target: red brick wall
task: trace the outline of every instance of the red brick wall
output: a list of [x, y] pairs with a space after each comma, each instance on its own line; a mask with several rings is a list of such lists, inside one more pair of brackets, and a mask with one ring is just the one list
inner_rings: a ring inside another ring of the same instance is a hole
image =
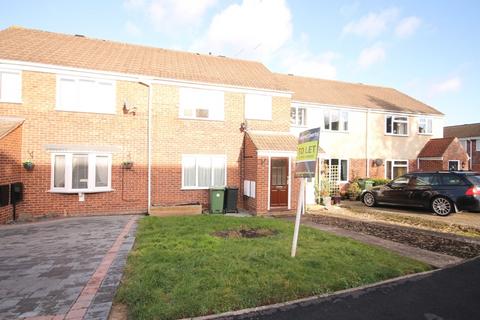
[[419, 167], [420, 167], [419, 171], [435, 171], [444, 170], [443, 165], [443, 161], [441, 160], [419, 160]]
[[473, 140], [472, 143], [472, 170], [476, 171], [480, 171], [480, 145], [479, 140]]
[[460, 169], [465, 170], [469, 170], [469, 166], [468, 155], [458, 140], [459, 139], [455, 139], [450, 145], [445, 152], [443, 156], [443, 170], [448, 170], [448, 161], [451, 160], [460, 160]]
[[[1, 139], [0, 140], [0, 185], [4, 185], [22, 181], [21, 180], [21, 172], [22, 168], [21, 157], [22, 127], [20, 126]], [[12, 205], [8, 205], [0, 208], [0, 224], [6, 223], [12, 220], [13, 216], [13, 210]]]
[[258, 164], [257, 151], [255, 146], [247, 134], [245, 134], [244, 149], [245, 150], [244, 159], [242, 162], [242, 166], [244, 171], [244, 176], [241, 182], [241, 193], [243, 196], [243, 180], [248, 180], [256, 182], [256, 196], [255, 198], [244, 196], [242, 197], [243, 199], [244, 208], [249, 211], [255, 212], [257, 207], [257, 200], [258, 188], [257, 181], [258, 183], [257, 174], [257, 162]]

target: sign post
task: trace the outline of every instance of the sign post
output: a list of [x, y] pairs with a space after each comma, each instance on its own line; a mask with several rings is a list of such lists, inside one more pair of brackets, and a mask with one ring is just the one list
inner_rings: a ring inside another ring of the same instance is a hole
[[299, 194], [298, 198], [296, 215], [294, 233], [291, 251], [291, 256], [295, 258], [296, 253], [299, 231], [302, 209], [305, 205], [305, 179], [314, 177], [315, 175], [316, 164], [318, 155], [318, 149], [320, 133], [320, 128], [314, 128], [300, 133], [297, 149], [295, 176], [301, 178]]

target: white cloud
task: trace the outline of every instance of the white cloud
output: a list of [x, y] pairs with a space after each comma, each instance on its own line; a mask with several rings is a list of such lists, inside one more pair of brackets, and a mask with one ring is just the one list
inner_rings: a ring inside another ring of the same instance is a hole
[[124, 0], [123, 4], [124, 6], [127, 10], [138, 9], [143, 7], [145, 3], [144, 4], [144, 0]]
[[357, 62], [360, 67], [364, 69], [368, 68], [369, 67], [374, 64], [379, 63], [384, 61], [386, 57], [386, 52], [384, 47], [380, 44], [376, 44], [372, 46], [364, 49], [361, 52]]
[[414, 34], [415, 32], [421, 24], [422, 23], [421, 19], [415, 16], [411, 16], [405, 18], [400, 21], [395, 30], [395, 34], [399, 37], [404, 38], [406, 38]]
[[461, 80], [457, 75], [446, 80], [432, 85], [430, 89], [430, 95], [432, 96], [451, 92], [455, 92], [459, 91], [462, 85], [462, 81]]
[[125, 24], [125, 30], [127, 33], [128, 34], [135, 37], [139, 36], [143, 33], [142, 32], [138, 26], [132, 22], [131, 21], [127, 21]]
[[279, 64], [283, 72], [303, 76], [327, 79], [335, 79], [337, 74], [337, 70], [333, 63], [334, 60], [338, 58], [337, 54], [333, 52], [327, 52], [317, 55], [313, 54], [307, 50], [302, 50], [295, 49], [286, 51], [280, 58], [280, 62]]
[[343, 29], [343, 34], [354, 34], [360, 36], [364, 36], [370, 38], [374, 38], [385, 32], [390, 24], [396, 20], [399, 14], [399, 9], [392, 7], [379, 12], [372, 12], [356, 21], [352, 21], [345, 25]]
[[240, 57], [244, 58], [266, 60], [274, 54], [291, 38], [292, 32], [292, 28], [291, 13], [284, 0], [243, 0], [241, 4], [232, 4], [216, 15], [212, 20], [205, 35], [199, 38], [192, 46], [192, 50], [227, 55], [233, 57]]

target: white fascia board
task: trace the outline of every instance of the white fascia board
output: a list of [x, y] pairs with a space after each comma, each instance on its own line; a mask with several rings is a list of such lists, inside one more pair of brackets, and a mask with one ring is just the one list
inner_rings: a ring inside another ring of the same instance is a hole
[[280, 157], [296, 157], [296, 151], [286, 151], [268, 150], [257, 150], [257, 156], [261, 156]]
[[292, 100], [292, 106], [301, 107], [327, 108], [336, 109], [340, 109], [349, 111], [366, 112], [394, 115], [399, 115], [403, 116], [405, 115], [421, 117], [428, 117], [442, 119], [446, 117], [443, 115], [422, 113], [408, 112], [388, 111], [388, 110], [368, 108], [361, 106], [338, 105], [328, 104], [297, 101], [298, 100]]
[[420, 157], [417, 159], [422, 160], [443, 160], [443, 157]]
[[290, 98], [292, 95], [292, 91], [280, 91], [268, 89], [245, 87], [222, 84], [207, 83], [169, 78], [162, 78], [137, 74], [131, 74], [98, 70], [79, 68], [46, 64], [40, 63], [0, 59], [0, 68], [12, 70], [20, 70], [41, 72], [84, 77], [93, 76], [101, 77], [105, 79], [139, 82], [149, 82], [154, 84], [158, 84], [189, 87], [198, 88], [214, 89], [228, 92], [251, 93]]

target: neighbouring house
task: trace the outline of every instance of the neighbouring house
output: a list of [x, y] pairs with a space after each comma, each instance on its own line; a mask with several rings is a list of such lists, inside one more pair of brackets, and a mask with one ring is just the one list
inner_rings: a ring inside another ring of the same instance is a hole
[[458, 139], [454, 137], [444, 138], [431, 139], [423, 148], [418, 155], [417, 164], [417, 169], [421, 171], [458, 170], [469, 170], [469, 156]]
[[469, 156], [470, 160], [469, 159], [470, 164], [469, 167], [474, 171], [480, 171], [480, 123], [471, 123], [473, 124], [468, 124], [452, 126], [446, 126], [444, 129], [444, 137], [457, 137], [465, 150], [466, 150]]
[[[416, 155], [429, 139], [441, 136], [443, 116], [440, 112], [393, 89], [275, 74], [258, 62], [155, 48], [15, 27], [0, 31], [0, 166], [0, 185], [23, 184], [23, 200], [15, 205], [16, 216], [22, 219], [61, 215], [148, 213], [154, 207], [199, 203], [207, 207], [210, 186], [233, 186], [239, 188], [238, 206], [259, 214], [275, 210], [295, 209], [299, 183], [295, 176], [296, 137], [299, 131], [312, 127], [322, 127], [320, 161], [338, 169], [335, 178], [340, 186], [355, 177], [394, 177], [416, 167]], [[12, 219], [14, 210], [11, 201], [0, 208], [0, 224]], [[28, 170], [21, 165], [28, 160], [35, 167]], [[6, 192], [0, 191], [0, 198], [7, 197]], [[309, 197], [315, 196], [310, 188]]]
[[[442, 137], [444, 115], [437, 110], [405, 94], [391, 88], [304, 77], [282, 74], [277, 74], [280, 83], [293, 92], [291, 112], [291, 132], [296, 134], [308, 128], [321, 127], [320, 145], [324, 152], [319, 158], [322, 165], [318, 166], [319, 174], [326, 167], [328, 171], [335, 167], [335, 172], [326, 172], [329, 176], [337, 180], [340, 189], [354, 178], [374, 177], [392, 179], [409, 171], [416, 170], [418, 153], [431, 138]], [[315, 200], [314, 195], [315, 181], [310, 181], [307, 185], [307, 201], [312, 204]]]

